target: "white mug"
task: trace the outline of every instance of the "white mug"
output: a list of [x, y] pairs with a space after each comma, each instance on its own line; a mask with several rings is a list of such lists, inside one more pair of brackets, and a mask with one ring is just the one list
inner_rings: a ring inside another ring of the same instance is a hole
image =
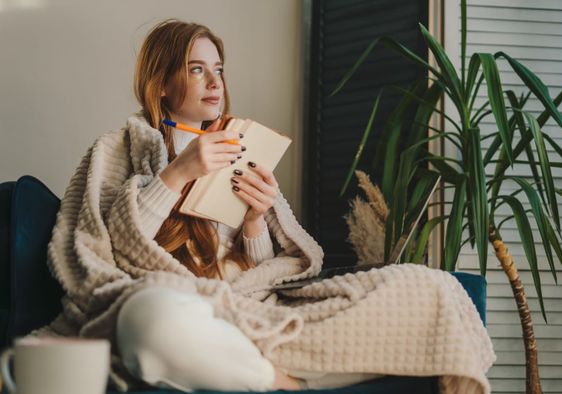
[[[16, 339], [13, 347], [4, 351], [0, 357], [0, 365], [2, 378], [9, 393], [29, 394], [105, 394], [110, 362], [110, 346], [109, 341], [102, 339], [29, 337]], [[14, 357], [15, 383], [10, 371], [10, 360]]]

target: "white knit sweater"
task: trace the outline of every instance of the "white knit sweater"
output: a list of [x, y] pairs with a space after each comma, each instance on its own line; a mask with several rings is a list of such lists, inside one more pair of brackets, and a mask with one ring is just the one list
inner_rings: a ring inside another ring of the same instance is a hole
[[[294, 290], [283, 291], [281, 297], [271, 290], [271, 285], [312, 276], [320, 272], [323, 256], [322, 249], [297, 221], [281, 193], [265, 217], [272, 239], [275, 257], [261, 262], [257, 267], [243, 272], [231, 283], [212, 279], [197, 278], [145, 233], [139, 207], [139, 192], [148, 186], [167, 164], [167, 154], [161, 133], [148, 125], [139, 114], [129, 117], [125, 128], [104, 135], [95, 142], [81, 161], [64, 195], [48, 249], [48, 263], [51, 271], [65, 291], [62, 314], [48, 326], [36, 331], [34, 335], [74, 335], [109, 338], [114, 346], [116, 318], [123, 303], [137, 291], [157, 286], [203, 296], [211, 303], [215, 316], [236, 325], [260, 350], [265, 357], [281, 369], [331, 373], [348, 372], [419, 376], [439, 375], [442, 393], [488, 393], [490, 388], [485, 374], [495, 359], [490, 339], [474, 305], [458, 281], [446, 272], [412, 264], [396, 265], [332, 278]], [[125, 389], [131, 381], [123, 369], [118, 355], [114, 354], [112, 381]]]

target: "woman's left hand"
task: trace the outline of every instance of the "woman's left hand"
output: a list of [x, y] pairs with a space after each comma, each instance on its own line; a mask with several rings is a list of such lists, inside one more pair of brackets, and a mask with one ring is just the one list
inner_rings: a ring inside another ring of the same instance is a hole
[[244, 220], [246, 224], [250, 222], [257, 222], [263, 219], [264, 213], [274, 205], [278, 194], [278, 184], [272, 171], [256, 163], [249, 162], [249, 170], [243, 171], [235, 170], [231, 182], [233, 192], [239, 196], [244, 201], [250, 205], [250, 209], [246, 213]]

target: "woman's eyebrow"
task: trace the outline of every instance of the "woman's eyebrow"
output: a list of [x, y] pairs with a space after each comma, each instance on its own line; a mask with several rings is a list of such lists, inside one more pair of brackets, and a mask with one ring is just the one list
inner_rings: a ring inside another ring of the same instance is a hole
[[[189, 61], [188, 64], [194, 64], [192, 63], [201, 64], [205, 65], [206, 64], [204, 61], [198, 60], [191, 60], [193, 61]], [[219, 61], [214, 64], [216, 65], [222, 65], [223, 63]]]

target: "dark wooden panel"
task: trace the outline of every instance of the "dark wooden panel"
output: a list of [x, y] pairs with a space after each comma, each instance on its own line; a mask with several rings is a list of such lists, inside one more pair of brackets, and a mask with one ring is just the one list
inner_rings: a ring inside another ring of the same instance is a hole
[[[392, 37], [408, 47], [423, 58], [427, 58], [427, 49], [419, 31], [419, 21], [427, 26], [428, 0], [312, 0], [310, 76], [308, 83], [310, 92], [308, 122], [305, 132], [304, 178], [304, 225], [323, 247], [326, 254], [325, 267], [355, 263], [356, 257], [347, 241], [348, 228], [343, 217], [349, 210], [349, 200], [358, 193], [355, 180], [342, 199], [338, 196], [351, 163], [377, 94], [381, 87], [391, 85], [406, 87], [411, 86], [422, 74], [419, 68], [383, 46], [377, 47], [343, 90], [333, 97], [327, 97], [345, 73], [374, 38], [385, 35]], [[373, 134], [365, 152], [369, 152], [388, 115], [397, 104], [400, 96], [398, 92], [385, 88], [384, 94], [374, 126]], [[360, 167], [369, 168], [373, 157], [365, 154]], [[379, 168], [374, 174], [376, 183], [380, 172]]]

